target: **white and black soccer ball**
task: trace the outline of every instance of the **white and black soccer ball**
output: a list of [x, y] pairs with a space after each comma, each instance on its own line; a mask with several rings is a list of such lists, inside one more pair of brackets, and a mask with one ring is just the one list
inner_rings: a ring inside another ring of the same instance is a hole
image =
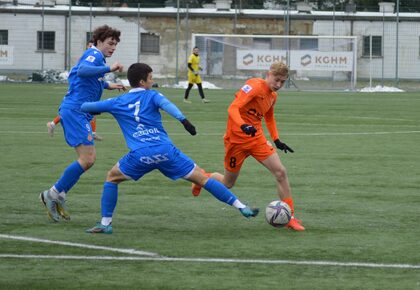
[[276, 200], [277, 201], [273, 201], [267, 205], [265, 214], [266, 220], [269, 224], [275, 227], [283, 227], [287, 224], [288, 224], [291, 218], [291, 210], [288, 204], [282, 201]]

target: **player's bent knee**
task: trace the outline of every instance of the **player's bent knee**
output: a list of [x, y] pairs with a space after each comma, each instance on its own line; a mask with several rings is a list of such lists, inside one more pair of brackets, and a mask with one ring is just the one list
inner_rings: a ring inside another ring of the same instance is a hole
[[208, 182], [209, 178], [203, 175], [199, 177], [196, 180], [196, 182], [193, 182], [203, 187], [207, 182]]
[[125, 180], [127, 180], [127, 177], [118, 169], [114, 167], [112, 169], [108, 171], [106, 179], [107, 183], [108, 182], [116, 183], [117, 184]]
[[92, 167], [94, 164], [96, 160], [96, 156], [91, 156], [93, 157], [90, 157], [85, 161], [87, 166], [88, 166], [88, 168]]
[[111, 174], [109, 173], [111, 172], [108, 172], [106, 180], [108, 182], [115, 183], [119, 183], [119, 178], [118, 178], [115, 176]]
[[96, 160], [96, 158], [82, 158], [78, 160], [80, 161], [79, 162], [83, 169], [86, 170], [90, 169], [94, 164]]
[[287, 178], [287, 173], [285, 168], [281, 168], [283, 169], [278, 170], [275, 172], [275, 176], [278, 181], [282, 181]]

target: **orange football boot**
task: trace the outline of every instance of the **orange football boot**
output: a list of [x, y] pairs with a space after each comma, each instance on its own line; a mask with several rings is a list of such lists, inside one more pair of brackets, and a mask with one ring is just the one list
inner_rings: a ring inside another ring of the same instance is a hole
[[193, 196], [199, 196], [201, 192], [202, 187], [194, 183], [192, 183], [191, 190]]
[[292, 229], [296, 231], [304, 231], [305, 229], [301, 224], [301, 220], [295, 219], [293, 216], [290, 221], [285, 227], [289, 229]]
[[[193, 196], [199, 196], [201, 192], [202, 187], [201, 186], [194, 183], [192, 183], [191, 190]], [[200, 168], [201, 171], [205, 176], [210, 177], [211, 173], [206, 173], [204, 169]]]

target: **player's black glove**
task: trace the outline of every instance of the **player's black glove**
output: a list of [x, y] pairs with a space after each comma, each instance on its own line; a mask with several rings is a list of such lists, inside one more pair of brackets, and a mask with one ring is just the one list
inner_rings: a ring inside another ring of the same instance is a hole
[[279, 139], [275, 139], [277, 140], [274, 140], [274, 142], [277, 148], [283, 151], [284, 151], [284, 153], [290, 152], [293, 153], [294, 151], [294, 150], [284, 143], [282, 143]]
[[196, 135], [196, 130], [195, 126], [190, 123], [187, 119], [182, 120], [181, 122], [183, 125], [186, 131], [187, 131], [192, 135]]
[[257, 132], [257, 130], [254, 126], [247, 124], [243, 124], [242, 126], [241, 124], [241, 128], [243, 132], [247, 135], [252, 135], [250, 136], [254, 137], [256, 132]]

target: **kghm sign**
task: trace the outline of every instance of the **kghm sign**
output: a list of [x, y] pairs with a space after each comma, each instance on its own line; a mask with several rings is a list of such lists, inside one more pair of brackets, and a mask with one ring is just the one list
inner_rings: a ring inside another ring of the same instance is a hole
[[0, 45], [0, 65], [13, 65], [13, 46], [4, 45]]
[[[318, 51], [293, 50], [289, 51], [290, 59], [290, 69], [295, 70], [309, 70], [342, 71], [352, 71], [353, 65], [353, 53], [344, 51], [339, 52], [335, 51], [322, 52]], [[287, 63], [287, 51], [279, 50], [238, 50], [237, 55], [237, 69], [246, 70], [267, 70], [272, 63], [280, 61]]]
[[294, 70], [299, 70], [340, 71], [352, 71], [353, 67], [353, 52], [341, 51], [330, 51], [326, 52], [316, 51], [290, 51], [291, 58], [290, 67]]
[[237, 50], [237, 68], [244, 70], [265, 70], [270, 67], [272, 63], [280, 61], [286, 62], [287, 58], [286, 57], [286, 51], [262, 50]]

